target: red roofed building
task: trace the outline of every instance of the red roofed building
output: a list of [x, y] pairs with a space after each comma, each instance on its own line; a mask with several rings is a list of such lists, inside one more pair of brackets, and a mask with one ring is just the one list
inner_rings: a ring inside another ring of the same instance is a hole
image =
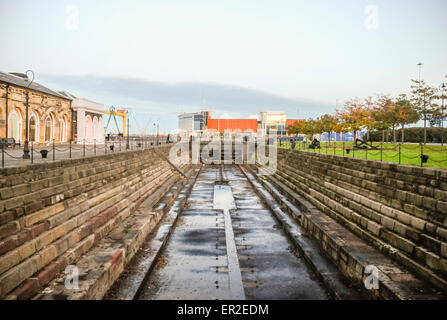
[[257, 119], [213, 119], [209, 118], [207, 128], [209, 130], [215, 130], [222, 133], [230, 131], [233, 132], [237, 131], [244, 132], [250, 131], [256, 133], [257, 131], [258, 123]]

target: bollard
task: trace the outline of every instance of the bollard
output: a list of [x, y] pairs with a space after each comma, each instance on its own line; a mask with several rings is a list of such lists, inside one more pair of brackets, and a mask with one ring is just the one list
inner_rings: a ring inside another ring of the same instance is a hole
[[71, 160], [72, 156], [72, 147], [71, 138], [69, 141], [69, 157]]
[[85, 157], [85, 138], [83, 141], [83, 157]]
[[421, 150], [420, 154], [421, 162], [421, 167], [423, 167], [423, 145], [421, 142]]
[[31, 163], [33, 163], [33, 153], [34, 155], [33, 148], [33, 142], [31, 142]]
[[398, 147], [399, 151], [398, 149], [399, 153], [399, 164], [401, 164], [401, 144], [399, 144], [399, 149]]
[[380, 154], [381, 156], [381, 160], [380, 160], [382, 163], [383, 159], [383, 142], [381, 142], [380, 146], [381, 146], [380, 150], [381, 150]]
[[53, 153], [53, 162], [55, 159], [55, 139], [53, 139], [53, 151], [52, 149]]
[[94, 139], [94, 154], [96, 157], [96, 139]]

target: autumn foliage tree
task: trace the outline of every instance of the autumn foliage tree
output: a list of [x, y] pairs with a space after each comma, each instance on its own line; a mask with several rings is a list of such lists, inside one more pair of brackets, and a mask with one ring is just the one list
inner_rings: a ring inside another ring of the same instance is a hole
[[362, 100], [356, 98], [351, 100], [346, 101], [342, 109], [337, 111], [337, 115], [341, 124], [345, 130], [352, 131], [354, 134], [354, 142], [357, 138], [357, 132], [366, 127], [370, 125], [373, 121], [370, 110], [369, 111], [365, 104]]

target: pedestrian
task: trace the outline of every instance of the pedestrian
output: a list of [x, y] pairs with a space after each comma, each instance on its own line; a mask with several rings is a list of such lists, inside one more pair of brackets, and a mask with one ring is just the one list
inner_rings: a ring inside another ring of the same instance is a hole
[[291, 142], [291, 149], [294, 150], [296, 145], [295, 139], [292, 139]]

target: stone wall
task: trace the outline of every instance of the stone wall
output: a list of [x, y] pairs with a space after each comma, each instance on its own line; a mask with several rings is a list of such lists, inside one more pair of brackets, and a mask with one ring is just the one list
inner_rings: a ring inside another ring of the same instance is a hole
[[162, 147], [157, 150], [151, 149], [77, 159], [66, 160], [23, 167], [2, 169], [0, 173], [0, 297], [30, 298], [40, 288], [49, 282], [68, 265], [74, 262], [114, 229], [119, 223], [131, 216], [141, 203], [169, 179], [180, 175], [158, 154], [161, 152], [167, 155], [170, 147]]
[[[438, 287], [445, 290], [447, 286], [447, 170], [425, 168], [374, 161], [346, 158], [338, 156], [291, 150], [278, 149], [279, 165], [274, 177], [286, 185], [327, 215], [331, 217], [355, 234], [379, 250]], [[306, 226], [306, 215], [303, 215], [303, 225]]]

